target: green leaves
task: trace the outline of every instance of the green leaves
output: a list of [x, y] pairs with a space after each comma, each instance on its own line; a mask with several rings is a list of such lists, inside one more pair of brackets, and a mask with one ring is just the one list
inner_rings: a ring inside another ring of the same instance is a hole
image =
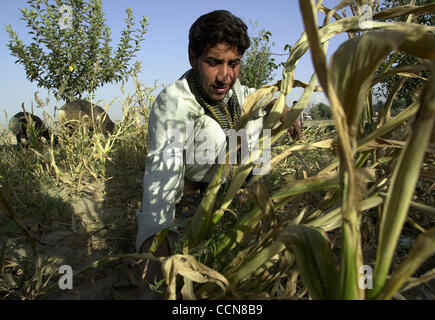
[[338, 299], [338, 283], [339, 279], [334, 256], [328, 242], [318, 229], [302, 225], [295, 225], [287, 227], [281, 236], [281, 240], [293, 249], [296, 255], [297, 266], [304, 282], [308, 289], [312, 299]]
[[[31, 29], [30, 34], [34, 34], [33, 41], [30, 45], [24, 45], [10, 26], [6, 27], [10, 38], [8, 46], [12, 55], [18, 58], [17, 62], [24, 65], [27, 77], [31, 81], [36, 81], [38, 86], [53, 90], [56, 97], [68, 101], [81, 96], [86, 92], [92, 93], [98, 87], [110, 82], [122, 80], [130, 71], [129, 62], [140, 48], [140, 44], [144, 39], [144, 35], [147, 31], [148, 19], [144, 16], [140, 21], [140, 28], [133, 30], [134, 18], [131, 9], [126, 9], [127, 19], [127, 29], [122, 31], [121, 41], [114, 56], [112, 52], [110, 30], [105, 24], [101, 0], [57, 1], [55, 6], [44, 2], [45, 10], [41, 5], [41, 1], [29, 0], [31, 9], [22, 8], [23, 20], [27, 22], [27, 27]], [[59, 9], [64, 3], [72, 7], [72, 28], [60, 29], [59, 24], [60, 19], [65, 18], [65, 13], [61, 14]]]
[[191, 248], [197, 245], [200, 241], [204, 239], [205, 235], [210, 232], [210, 228], [212, 225], [212, 221], [214, 205], [216, 200], [217, 194], [221, 186], [223, 180], [225, 176], [225, 165], [220, 165], [216, 171], [214, 176], [208, 187], [206, 194], [197, 209], [193, 217], [189, 228], [187, 244], [186, 245], [187, 248]]
[[418, 268], [424, 262], [433, 255], [435, 254], [435, 227], [418, 236], [415, 244], [405, 259], [400, 266], [387, 281], [387, 282], [377, 299], [391, 299], [395, 292], [401, 289], [404, 284], [408, 279]]
[[404, 35], [393, 32], [378, 32], [365, 34], [360, 38], [355, 38], [347, 41], [334, 53], [329, 67], [331, 80], [345, 112], [350, 136], [355, 137], [357, 132], [360, 116], [366, 102], [365, 98], [374, 78], [375, 72], [381, 62], [387, 55], [390, 52], [397, 47]]
[[[367, 97], [374, 80], [375, 73], [379, 65], [391, 51], [401, 50], [425, 59], [433, 59], [435, 40], [430, 28], [414, 24], [373, 23], [375, 29], [382, 29], [377, 32], [370, 32], [345, 42], [335, 53], [331, 59], [330, 66], [326, 67], [325, 55], [321, 46], [327, 33], [360, 28], [357, 20], [352, 18], [339, 20], [318, 30], [316, 24], [317, 18], [313, 1], [300, 1], [306, 29], [307, 38], [312, 54], [313, 63], [322, 86], [330, 100], [340, 144], [340, 187], [342, 195], [343, 233], [343, 242], [340, 285], [342, 298], [363, 298], [364, 294], [357, 285], [357, 271], [362, 264], [362, 258], [359, 227], [360, 223], [360, 202], [364, 189], [359, 186], [355, 173], [353, 160], [357, 149], [356, 139], [361, 123], [361, 115], [366, 106]], [[420, 141], [412, 151], [402, 151], [408, 159], [403, 162], [408, 164], [398, 171], [407, 176], [399, 178], [399, 186], [393, 177], [392, 183], [398, 191], [393, 192], [395, 200], [390, 203], [391, 216], [387, 215], [384, 234], [381, 228], [381, 236], [385, 236], [379, 247], [377, 263], [379, 278], [378, 288], [369, 294], [373, 297], [382, 286], [389, 267], [396, 242], [409, 206], [409, 202], [418, 176], [416, 170], [420, 168], [427, 141], [422, 135], [413, 141]], [[360, 146], [382, 133], [389, 130], [395, 125], [391, 123], [361, 141]], [[395, 118], [397, 124], [405, 116]], [[412, 107], [405, 113], [412, 114]], [[432, 128], [426, 128], [428, 136]], [[413, 170], [408, 166], [415, 166]]]
[[239, 79], [242, 84], [252, 88], [258, 88], [273, 80], [273, 72], [278, 66], [274, 63], [275, 59], [272, 58], [270, 48], [270, 37], [273, 35], [268, 31], [262, 30], [256, 35], [251, 37], [251, 44], [247, 51], [244, 54], [242, 58], [240, 69]]
[[435, 79], [433, 76], [425, 86], [420, 102], [420, 108], [413, 123], [411, 133], [406, 142], [406, 146], [401, 151], [398, 162], [393, 174], [383, 212], [380, 229], [379, 242], [377, 253], [374, 278], [374, 288], [370, 295], [371, 298], [375, 298], [381, 291], [385, 283], [386, 279], [401, 230], [405, 221], [412, 197], [419, 175], [422, 165], [427, 145], [429, 141], [435, 119]]

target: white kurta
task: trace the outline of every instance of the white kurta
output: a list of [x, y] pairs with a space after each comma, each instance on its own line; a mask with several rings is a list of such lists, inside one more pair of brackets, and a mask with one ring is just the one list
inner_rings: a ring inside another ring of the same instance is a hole
[[[213, 176], [216, 165], [209, 162], [199, 161], [200, 157], [192, 156], [192, 151], [216, 149], [214, 153], [209, 153], [210, 158], [217, 156], [220, 151], [226, 147], [226, 135], [224, 131], [216, 121], [205, 113], [203, 107], [196, 101], [195, 96], [191, 93], [187, 80], [184, 77], [163, 89], [156, 98], [151, 111], [148, 124], [148, 149], [143, 184], [144, 182], [142, 208], [136, 212], [138, 223], [138, 230], [135, 248], [139, 251], [143, 243], [147, 238], [172, 225], [175, 217], [175, 206], [182, 198], [184, 186], [184, 178], [194, 181], [209, 182]], [[250, 149], [257, 141], [263, 125], [264, 111], [260, 110], [246, 125], [246, 131], [248, 135], [248, 145]], [[238, 79], [228, 97], [235, 93], [241, 107], [245, 98], [256, 90], [241, 85]]]

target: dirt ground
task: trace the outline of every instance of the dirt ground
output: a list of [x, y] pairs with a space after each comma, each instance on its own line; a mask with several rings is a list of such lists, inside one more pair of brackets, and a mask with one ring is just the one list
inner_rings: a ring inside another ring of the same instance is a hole
[[[46, 267], [47, 274], [52, 272], [51, 289], [36, 299], [63, 300], [79, 299], [114, 300], [125, 300], [140, 299], [138, 287], [143, 266], [133, 259], [123, 259], [95, 267], [90, 267], [93, 263], [109, 255], [134, 253], [134, 246], [136, 226], [132, 220], [119, 225], [120, 218], [123, 214], [123, 208], [117, 207], [105, 207], [104, 201], [86, 198], [71, 200], [71, 218], [73, 222], [65, 228], [57, 229], [36, 238], [38, 251], [41, 260]], [[435, 279], [394, 296], [396, 299], [429, 300], [435, 300]], [[16, 239], [9, 239], [7, 252], [7, 256], [20, 260], [26, 257], [32, 257], [30, 247], [23, 237]], [[60, 275], [58, 271], [60, 265], [70, 265], [75, 273], [79, 273], [73, 277], [73, 289], [60, 289], [56, 282]], [[416, 275], [419, 276], [435, 267], [435, 256], [421, 266]], [[412, 239], [402, 238], [399, 250], [404, 250], [412, 243]], [[34, 225], [31, 231], [34, 236], [43, 230], [43, 225]], [[88, 266], [88, 271], [81, 271]], [[15, 278], [12, 274], [10, 278]]]
[[[43, 232], [44, 226], [40, 224], [33, 224], [30, 230], [36, 241], [39, 258], [47, 268], [46, 273], [52, 272], [53, 279], [58, 279], [60, 275], [57, 271], [61, 265], [70, 265], [74, 273], [78, 273], [84, 268], [89, 266], [96, 261], [108, 255], [113, 255], [119, 253], [134, 253], [135, 227], [125, 225], [123, 230], [111, 228], [110, 222], [119, 219], [118, 214], [122, 212], [122, 208], [105, 208], [103, 202], [85, 198], [72, 201], [71, 206], [71, 224], [65, 228], [58, 228], [47, 233]], [[40, 299], [117, 299], [122, 298], [119, 293], [114, 297], [113, 293], [116, 288], [131, 289], [128, 296], [123, 298], [134, 299], [137, 281], [140, 277], [140, 267], [132, 260], [125, 259], [95, 268], [73, 277], [73, 289], [60, 290], [56, 285], [46, 294], [42, 295]], [[21, 261], [27, 257], [31, 258], [32, 254], [30, 247], [25, 239], [22, 237], [18, 239], [8, 239], [7, 256], [12, 257], [17, 261]], [[41, 232], [41, 237], [36, 235]]]

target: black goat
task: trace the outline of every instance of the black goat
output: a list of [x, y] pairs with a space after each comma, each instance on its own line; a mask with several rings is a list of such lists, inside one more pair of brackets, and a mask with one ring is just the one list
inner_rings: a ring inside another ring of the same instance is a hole
[[[29, 138], [30, 131], [30, 121], [33, 122], [35, 131], [39, 136], [44, 137], [48, 141], [50, 141], [50, 135], [49, 131], [41, 119], [37, 116], [29, 113], [19, 112], [12, 117], [9, 122], [8, 127], [11, 132], [16, 136], [17, 140], [17, 144], [21, 144], [23, 146], [27, 146]], [[24, 142], [22, 141], [24, 138]]]

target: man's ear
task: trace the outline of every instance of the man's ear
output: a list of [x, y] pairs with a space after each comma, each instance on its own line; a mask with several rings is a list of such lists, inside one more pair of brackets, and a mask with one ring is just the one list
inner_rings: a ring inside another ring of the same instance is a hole
[[192, 68], [195, 68], [196, 67], [196, 63], [197, 59], [196, 55], [193, 50], [189, 48], [188, 51], [189, 61]]

